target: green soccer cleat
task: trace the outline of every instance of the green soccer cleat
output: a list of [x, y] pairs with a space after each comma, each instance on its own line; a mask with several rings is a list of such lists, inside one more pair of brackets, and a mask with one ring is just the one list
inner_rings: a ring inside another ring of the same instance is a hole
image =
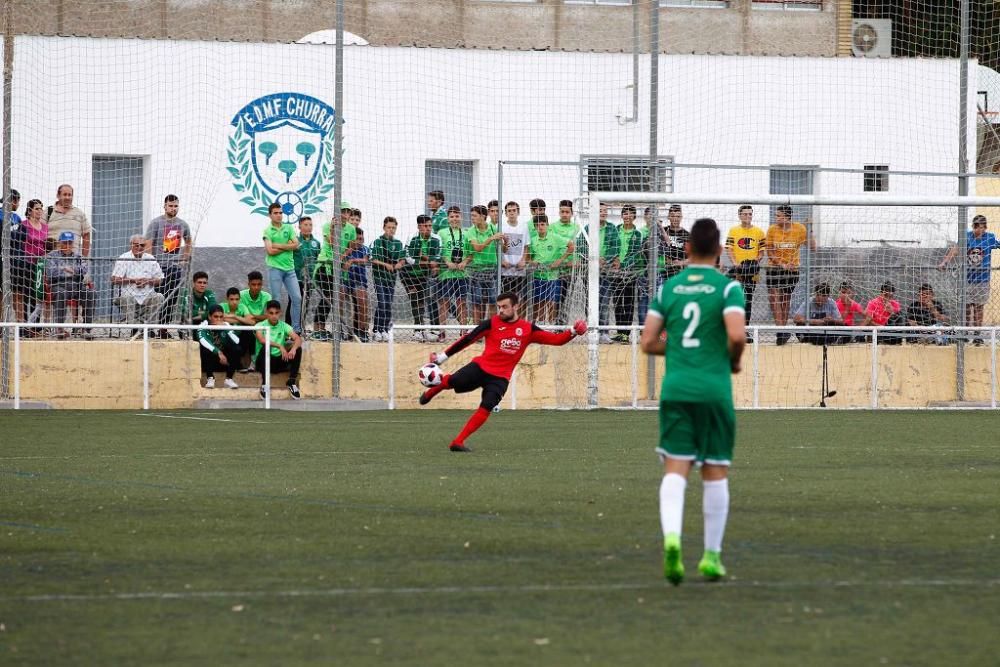
[[721, 561], [721, 556], [720, 552], [706, 550], [698, 566], [699, 571], [704, 578], [709, 581], [717, 581], [726, 576], [726, 570]]
[[684, 566], [682, 562], [681, 555], [680, 536], [674, 533], [665, 536], [664, 541], [664, 577], [675, 586], [679, 585], [684, 579]]

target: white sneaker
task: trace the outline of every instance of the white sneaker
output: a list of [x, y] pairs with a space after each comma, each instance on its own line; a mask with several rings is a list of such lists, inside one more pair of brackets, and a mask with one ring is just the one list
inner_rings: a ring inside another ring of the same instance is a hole
[[226, 378], [224, 382], [224, 387], [230, 389], [235, 389], [239, 388], [238, 382], [237, 384], [234, 379], [230, 378]]
[[611, 342], [611, 338], [609, 334], [605, 333], [604, 333], [600, 335], [600, 343], [604, 344], [608, 344]]
[[207, 377], [204, 388], [209, 389], [215, 389], [215, 378], [213, 374]]
[[381, 332], [375, 332], [374, 335], [374, 341], [377, 342], [385, 342], [385, 338], [383, 333]]
[[413, 334], [413, 340], [416, 342], [424, 342], [425, 339], [423, 330], [416, 330]]

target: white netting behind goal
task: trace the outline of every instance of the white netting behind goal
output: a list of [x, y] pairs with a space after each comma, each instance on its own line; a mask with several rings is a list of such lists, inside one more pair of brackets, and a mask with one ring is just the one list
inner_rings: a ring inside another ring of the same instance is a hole
[[[258, 270], [314, 346], [314, 393], [328, 394], [352, 373], [333, 362], [331, 339], [353, 347], [383, 342], [390, 324], [418, 324], [407, 342], [422, 349], [487, 315], [497, 292], [511, 287], [523, 297], [527, 316], [556, 325], [591, 316], [607, 337], [601, 355], [623, 377], [639, 377], [647, 362], [633, 364], [630, 344], [658, 275], [669, 269], [679, 236], [649, 237], [644, 204], [637, 205], [634, 234], [619, 202], [609, 201], [608, 222], [616, 227], [598, 253], [609, 266], [599, 283], [599, 314], [587, 313], [586, 195], [593, 191], [921, 196], [958, 194], [960, 159], [966, 155], [970, 194], [1000, 194], [993, 172], [1000, 163], [998, 13], [995, 4], [972, 3], [967, 93], [961, 98], [957, 9], [919, 2], [906, 12], [874, 2], [845, 7], [829, 2], [676, 3], [672, 2], [458, 2], [443, 6], [406, 0], [345, 4], [343, 79], [336, 81], [336, 2], [262, 0], [142, 3], [110, 0], [5, 0], [0, 9], [10, 10], [11, 146], [7, 156], [22, 218], [28, 203], [60, 224], [43, 233], [37, 218], [20, 226], [5, 248], [4, 320], [53, 324], [58, 320], [167, 325], [200, 319], [193, 274], [204, 270], [218, 302], [230, 288], [248, 289], [248, 274]], [[793, 209], [793, 218], [814, 221], [821, 242], [805, 281], [851, 282], [865, 298], [888, 275], [906, 295], [930, 281], [954, 316], [962, 318], [957, 263], [929, 268], [962, 233], [957, 211], [901, 208]], [[131, 290], [111, 278], [142, 261], [123, 259], [135, 234], [146, 235], [172, 193], [188, 229], [168, 219], [147, 243], [163, 275], [155, 308], [131, 308]], [[282, 205], [282, 222], [304, 234], [303, 218], [312, 217], [312, 237], [303, 237], [295, 279], [278, 284], [269, 277], [262, 242], [270, 202]], [[69, 229], [86, 260], [65, 290], [55, 262], [40, 261]], [[680, 228], [704, 214], [734, 223], [735, 206], [683, 206]], [[340, 239], [323, 234], [343, 207], [359, 225]], [[371, 346], [345, 348], [341, 363], [385, 361]], [[773, 323], [766, 295], [757, 293], [753, 322]], [[334, 136], [338, 119], [344, 120], [341, 174], [335, 173]], [[184, 371], [197, 376], [198, 354], [186, 345]], [[775, 212], [757, 206], [755, 221], [766, 230]], [[647, 217], [666, 223], [671, 212], [662, 203]], [[421, 237], [416, 220], [430, 215], [431, 236]], [[106, 348], [99, 361], [114, 366], [118, 348]], [[649, 23], [659, 11], [659, 42], [654, 45]], [[395, 219], [394, 242], [383, 237], [386, 218]], [[1000, 313], [987, 301], [984, 323], [994, 323]], [[56, 201], [61, 184], [72, 186], [72, 200]], [[609, 403], [636, 403], [631, 388]], [[988, 223], [993, 231], [1000, 214], [980, 209]], [[536, 216], [549, 219], [539, 244]], [[578, 375], [576, 358], [560, 376]], [[66, 330], [37, 328], [47, 338]], [[297, 285], [302, 303], [286, 294]]]

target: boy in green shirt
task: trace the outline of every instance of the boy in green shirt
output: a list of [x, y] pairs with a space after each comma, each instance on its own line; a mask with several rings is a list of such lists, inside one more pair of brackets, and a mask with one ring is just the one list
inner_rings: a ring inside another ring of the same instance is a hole
[[372, 275], [376, 293], [376, 306], [373, 325], [374, 337], [375, 342], [388, 342], [388, 334], [391, 323], [392, 310], [397, 274], [405, 265], [405, 252], [401, 241], [395, 238], [398, 223], [394, 217], [388, 216], [383, 220], [383, 235], [374, 240], [371, 250]]
[[[266, 319], [266, 304], [272, 300], [272, 296], [267, 292], [263, 290], [263, 274], [255, 270], [248, 273], [248, 288], [240, 292], [239, 304], [246, 310], [246, 316], [252, 319], [252, 325]], [[245, 352], [250, 353], [253, 343], [253, 336], [244, 332], [243, 340]], [[253, 364], [241, 370], [241, 372], [253, 372]]]
[[471, 251], [471, 260], [469, 265], [470, 293], [473, 312], [472, 317], [474, 322], [478, 322], [491, 316], [490, 310], [495, 300], [499, 264], [498, 249], [503, 239], [503, 235], [498, 233], [496, 228], [487, 221], [488, 212], [485, 206], [477, 205], [472, 207], [470, 214], [472, 226], [465, 231]]
[[[300, 399], [301, 395], [297, 382], [302, 356], [302, 339], [291, 326], [281, 319], [281, 306], [278, 301], [272, 300], [266, 304], [266, 319], [256, 325], [255, 369], [261, 376], [260, 397], [265, 399], [269, 390], [266, 380], [266, 363], [270, 364], [271, 373], [288, 371], [289, 375], [286, 385], [292, 398], [296, 400]], [[267, 345], [265, 330], [270, 330], [269, 349], [265, 352], [263, 348]]]
[[[211, 389], [215, 387], [215, 372], [221, 370], [225, 372], [224, 387], [234, 389], [239, 387], [233, 378], [240, 361], [239, 337], [236, 332], [216, 330], [198, 329], [195, 334], [199, 344], [201, 371], [205, 378], [204, 388]], [[226, 326], [223, 309], [221, 305], [213, 303], [208, 309], [206, 317], [201, 323], [213, 326]]]
[[[441, 256], [445, 267], [438, 273], [438, 323], [445, 324], [449, 313], [449, 304], [454, 302], [457, 324], [467, 324], [466, 302], [468, 294], [468, 277], [466, 268], [471, 261], [471, 248], [463, 230], [461, 209], [456, 205], [448, 208], [448, 228], [441, 233]], [[439, 332], [438, 341], [444, 340], [444, 333]]]
[[704, 554], [697, 568], [706, 579], [718, 580], [727, 574], [721, 562], [721, 549], [729, 508], [728, 472], [735, 441], [735, 413], [733, 404], [731, 374], [741, 371], [741, 357], [745, 346], [744, 293], [739, 283], [716, 270], [715, 265], [721, 253], [720, 234], [716, 221], [706, 218], [695, 221], [686, 244], [689, 265], [665, 283], [650, 307], [641, 336], [641, 348], [648, 354], [667, 357], [660, 398], [660, 440], [656, 450], [663, 464], [664, 475], [660, 487], [660, 517], [664, 540], [664, 577], [676, 586], [685, 578], [681, 554], [681, 532], [687, 477], [693, 464], [700, 463], [703, 482]]
[[535, 320], [544, 323], [554, 323], [561, 297], [560, 270], [562, 264], [571, 253], [564, 239], [550, 232], [547, 215], [541, 214], [534, 217], [534, 221], [538, 234], [527, 250], [533, 273], [533, 291], [535, 307]]
[[448, 209], [444, 207], [445, 197], [444, 191], [438, 190], [434, 190], [427, 193], [426, 200], [427, 206], [431, 216], [432, 222], [432, 233], [439, 234], [448, 227]]
[[284, 223], [281, 204], [273, 203], [267, 208], [271, 223], [263, 230], [263, 237], [266, 254], [265, 262], [268, 268], [269, 285], [273, 296], [279, 298], [282, 284], [289, 298], [292, 327], [300, 331], [301, 303], [302, 299], [300, 287], [295, 272], [294, 251], [299, 249], [299, 240], [292, 225]]
[[[620, 268], [620, 251], [621, 245], [618, 227], [608, 221], [608, 205], [601, 203], [600, 208], [599, 247], [599, 324], [603, 327], [608, 325], [609, 321], [610, 279]], [[577, 247], [577, 255], [581, 262], [586, 263], [589, 255], [589, 226], [585, 226], [578, 238]], [[610, 336], [606, 330], [601, 330], [600, 341], [605, 344], [611, 341]]]
[[641, 231], [635, 226], [636, 208], [631, 204], [624, 204], [621, 211], [622, 224], [619, 229], [620, 245], [619, 256], [620, 270], [610, 277], [610, 288], [618, 332], [613, 338], [614, 342], [629, 343], [629, 332], [621, 328], [630, 326], [634, 321], [636, 301], [636, 281], [645, 265], [643, 251], [643, 237]]
[[[417, 215], [417, 234], [412, 237], [408, 243], [405, 260], [406, 264], [400, 274], [401, 281], [407, 292], [414, 324], [423, 325], [425, 311], [432, 324], [438, 324], [438, 311], [430, 293], [430, 276], [438, 274], [441, 257], [441, 238], [432, 233], [432, 218], [426, 215]], [[417, 329], [414, 333], [415, 340], [422, 342], [425, 338], [425, 331]]]

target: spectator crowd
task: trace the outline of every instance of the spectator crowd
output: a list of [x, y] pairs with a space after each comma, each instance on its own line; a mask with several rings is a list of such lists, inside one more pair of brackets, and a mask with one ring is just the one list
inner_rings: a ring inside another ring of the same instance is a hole
[[[397, 291], [404, 293], [417, 341], [442, 341], [445, 324], [470, 325], [493, 314], [496, 293], [517, 292], [529, 318], [543, 324], [567, 323], [569, 304], [584, 294], [590, 230], [576, 221], [572, 199], [560, 200], [551, 218], [546, 201], [532, 198], [525, 218], [517, 201], [493, 201], [467, 209], [445, 205], [445, 193], [436, 189], [426, 194], [427, 213], [416, 217], [417, 232], [409, 239], [398, 238], [398, 219], [387, 215], [378, 230], [362, 228], [362, 211], [341, 202], [339, 237], [329, 220], [314, 234], [314, 222], [308, 215], [289, 225], [280, 204], [271, 204], [262, 237], [265, 272], [250, 271], [244, 288], [229, 287], [218, 300], [204, 271], [189, 274], [193, 246], [190, 227], [179, 215], [179, 197], [166, 195], [162, 214], [151, 221], [142, 235], [134, 235], [109, 272], [117, 318], [123, 322], [157, 326], [156, 335], [169, 337], [167, 324], [206, 322], [270, 328], [285, 347], [271, 350], [283, 364], [298, 367], [299, 354], [284, 358], [296, 339], [331, 340], [334, 335], [360, 343], [388, 341]], [[848, 280], [840, 283], [836, 299], [828, 282], [812, 283], [810, 297], [791, 313], [792, 295], [800, 281], [803, 249], [817, 249], [810, 222], [794, 221], [791, 206], [777, 206], [767, 231], [755, 224], [753, 207], [745, 205], [736, 210], [737, 223], [728, 232], [720, 268], [742, 284], [746, 297], [746, 322], [750, 324], [756, 287], [763, 283], [775, 325], [939, 327], [953, 323], [930, 283], [919, 285], [908, 308], [903, 308], [890, 281], [865, 304], [855, 301], [856, 289]], [[93, 322], [95, 302], [91, 252], [92, 228], [85, 213], [73, 204], [73, 187], [60, 184], [52, 206], [32, 198], [19, 216], [20, 195], [13, 190], [6, 201], [6, 217], [11, 228], [10, 269], [14, 314], [18, 322]], [[621, 206], [618, 225], [609, 219], [609, 205], [602, 204], [599, 213], [599, 317], [601, 343], [628, 342], [633, 324], [642, 324], [652, 291], [687, 265], [685, 246], [688, 236], [681, 205], [669, 205], [664, 223], [654, 207]], [[991, 252], [1000, 246], [983, 216], [976, 216], [967, 235], [967, 302], [964, 324], [981, 327], [989, 294]], [[198, 336], [210, 367], [220, 361], [229, 381], [238, 370], [255, 371], [261, 339], [246, 330], [222, 337]], [[810, 331], [797, 336], [804, 343], [845, 343], [859, 336]], [[959, 246], [950, 247], [938, 266], [943, 270], [958, 256]], [[338, 302], [340, 331], [332, 331], [327, 324]], [[782, 346], [792, 339], [791, 329], [776, 334], [775, 343]], [[69, 338], [71, 329], [54, 326], [50, 335]], [[273, 323], [275, 303], [288, 330]], [[25, 336], [38, 335], [42, 329], [24, 329]], [[92, 337], [85, 326], [79, 335]]]

